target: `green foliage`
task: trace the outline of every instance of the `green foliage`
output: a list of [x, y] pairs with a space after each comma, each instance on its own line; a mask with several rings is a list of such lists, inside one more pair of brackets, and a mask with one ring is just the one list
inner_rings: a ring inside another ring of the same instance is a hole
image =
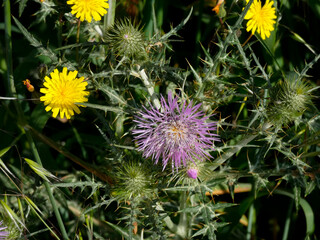
[[[224, 1], [218, 15], [212, 9], [219, 1], [161, 1], [109, 0], [110, 8], [101, 22], [79, 22], [64, 0], [19, 1], [8, 8], [10, 1], [5, 0], [5, 37], [1, 38], [0, 73], [4, 81], [0, 82], [0, 215], [11, 234], [10, 239], [164, 239], [272, 239], [319, 239], [320, 231], [315, 227], [318, 221], [320, 178], [319, 170], [320, 134], [318, 94], [319, 84], [319, 33], [317, 24], [320, 18], [320, 4], [316, 1], [274, 1], [278, 18], [270, 37], [264, 41], [257, 35], [250, 37], [246, 30], [244, 17], [252, 2], [244, 6], [243, 1]], [[154, 164], [151, 159], [144, 159], [133, 139], [134, 119], [140, 109], [160, 108], [160, 95], [166, 96], [170, 92], [188, 103], [201, 104], [201, 109], [208, 117], [207, 122], [216, 122], [220, 141], [214, 143], [210, 161], [194, 160], [173, 173], [171, 167], [163, 170], [160, 163]], [[87, 103], [77, 103], [81, 108], [81, 113], [70, 120], [52, 118], [39, 99], [44, 77], [58, 67], [77, 71], [88, 83], [89, 98]], [[21, 82], [28, 78], [36, 89], [31, 94]], [[187, 173], [190, 168], [198, 170], [197, 180], [190, 178]], [[11, 15], [13, 22], [11, 34]]]

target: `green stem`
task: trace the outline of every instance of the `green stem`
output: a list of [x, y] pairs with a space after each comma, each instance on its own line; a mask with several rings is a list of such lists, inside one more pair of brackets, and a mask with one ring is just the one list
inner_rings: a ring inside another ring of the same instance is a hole
[[[76, 43], [78, 44], [80, 41], [80, 23], [81, 23], [80, 19], [78, 19], [77, 28]], [[76, 52], [76, 61], [79, 62], [79, 48], [77, 45]]]
[[252, 232], [254, 220], [255, 214], [255, 210], [253, 202], [250, 206], [249, 211], [248, 222], [247, 233], [246, 238], [247, 240], [251, 240], [252, 238]]
[[153, 22], [152, 9], [155, 3], [155, 0], [147, 0], [144, 7], [143, 13], [144, 15], [143, 19], [145, 27], [144, 28], [145, 35], [147, 39], [150, 39], [152, 37], [153, 33]]
[[[7, 86], [10, 97], [17, 97], [14, 81], [13, 75], [12, 54], [11, 28], [11, 17], [10, 0], [5, 0], [4, 3], [5, 27], [6, 54], [7, 68]], [[68, 238], [67, 234], [57, 207], [49, 185], [46, 181], [45, 185], [56, 216], [58, 222], [64, 239], [67, 240]], [[15, 106], [18, 118], [18, 124], [25, 126], [26, 123], [24, 115], [20, 105], [19, 101], [14, 101]], [[26, 134], [37, 162], [42, 165], [38, 152], [29, 131], [26, 131]]]
[[[6, 85], [9, 95], [9, 97], [13, 97], [17, 98], [16, 90], [14, 82], [13, 71], [12, 51], [11, 30], [11, 15], [10, 2], [9, 0], [5, 0], [4, 3], [5, 26], [5, 37], [6, 53], [7, 73], [7, 78]], [[14, 105], [17, 112], [18, 122], [23, 124], [25, 122], [24, 119], [22, 110], [20, 105], [18, 101], [13, 101]]]
[[201, 28], [202, 18], [204, 6], [204, 0], [200, 0], [199, 5], [199, 9], [197, 21], [197, 30], [195, 36], [195, 43], [194, 58], [194, 62], [195, 62], [194, 66], [197, 67], [198, 67], [199, 63], [199, 58], [197, 57], [201, 54], [199, 53], [200, 49], [200, 44], [202, 32], [201, 33]]
[[58, 33], [57, 37], [58, 41], [58, 47], [59, 49], [62, 45], [62, 31], [63, 19], [62, 21], [63, 14], [60, 14], [58, 20]]
[[109, 7], [108, 12], [104, 17], [104, 31], [109, 27], [113, 25], [115, 20], [116, 1], [117, 0], [109, 0], [108, 3], [109, 3]]
[[[188, 229], [188, 222], [187, 213], [185, 212], [181, 212], [179, 220], [179, 223], [177, 227], [177, 234], [181, 237], [185, 239], [186, 237], [187, 239]], [[180, 196], [180, 211], [186, 208], [187, 206], [187, 194], [186, 192], [182, 192]]]
[[288, 238], [290, 226], [291, 220], [291, 216], [294, 200], [292, 199], [291, 198], [290, 203], [288, 210], [286, 219], [283, 233], [282, 240], [287, 240]]
[[149, 80], [147, 75], [146, 74], [144, 69], [140, 70], [142, 71], [131, 73], [131, 75], [138, 76], [143, 82], [145, 86], [146, 87], [153, 104], [158, 110], [161, 108], [161, 104], [159, 100], [156, 95], [155, 91], [154, 90], [154, 84], [150, 81]]
[[11, 96], [15, 95], [16, 91], [15, 90], [14, 82], [12, 72], [13, 74], [12, 59], [12, 51], [11, 32], [11, 17], [10, 2], [9, 0], [5, 0], [4, 3], [5, 24], [5, 37], [6, 51], [7, 71], [7, 85], [9, 95]]

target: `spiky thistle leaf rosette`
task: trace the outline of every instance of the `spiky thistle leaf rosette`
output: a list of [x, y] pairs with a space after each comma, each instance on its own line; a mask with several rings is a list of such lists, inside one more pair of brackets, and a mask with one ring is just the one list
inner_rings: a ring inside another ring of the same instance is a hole
[[107, 29], [104, 36], [104, 40], [108, 46], [115, 54], [123, 57], [124, 56], [131, 58], [146, 58], [146, 52], [145, 48], [146, 44], [143, 33], [139, 28], [139, 26], [134, 26], [129, 19], [125, 19], [118, 21], [112, 26]]
[[308, 84], [303, 81], [280, 80], [275, 86], [271, 88], [270, 93], [270, 101], [267, 107], [267, 116], [270, 122], [278, 126], [285, 125], [293, 121], [298, 117], [302, 115], [303, 113], [308, 107], [312, 102], [311, 88]]
[[188, 105], [185, 101], [178, 102], [178, 97], [173, 98], [171, 92], [168, 93], [168, 101], [161, 95], [161, 110], [156, 109], [151, 106], [150, 110], [146, 108], [137, 115], [134, 120], [137, 124], [137, 128], [133, 131], [134, 137], [138, 145], [138, 150], [143, 152], [143, 157], [147, 158], [150, 157], [157, 163], [162, 158], [163, 170], [171, 160], [172, 170], [177, 170], [181, 165], [186, 166], [188, 162], [195, 162], [194, 159], [202, 161], [211, 157], [207, 150], [213, 150], [214, 142], [218, 140], [217, 135], [211, 132], [216, 130], [216, 122], [205, 122], [209, 117], [204, 115], [203, 111], [199, 111], [201, 104], [193, 106], [192, 100]]

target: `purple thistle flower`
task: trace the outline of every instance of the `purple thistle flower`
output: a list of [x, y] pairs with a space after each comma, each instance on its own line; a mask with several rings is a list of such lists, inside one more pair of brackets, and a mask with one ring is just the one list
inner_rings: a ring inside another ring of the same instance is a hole
[[1, 227], [1, 226], [3, 222], [4, 221], [0, 221], [0, 240], [5, 240], [6, 238], [7, 236], [8, 238], [9, 232], [3, 230], [7, 229], [7, 227]]
[[216, 123], [206, 123], [205, 120], [209, 118], [204, 116], [203, 111], [198, 111], [201, 105], [192, 106], [192, 101], [188, 104], [184, 101], [179, 104], [178, 97], [173, 99], [170, 91], [168, 97], [168, 103], [161, 95], [161, 111], [151, 107], [150, 111], [143, 106], [144, 111], [141, 111], [134, 121], [137, 123], [137, 129], [133, 130], [134, 137], [138, 145], [138, 150], [143, 152], [143, 157], [152, 157], [156, 164], [162, 158], [163, 170], [171, 160], [173, 170], [179, 168], [182, 164], [187, 167], [187, 162], [192, 161], [194, 164], [194, 159], [205, 160], [212, 156], [205, 150], [212, 150], [214, 141], [218, 140], [212, 131], [216, 130]]

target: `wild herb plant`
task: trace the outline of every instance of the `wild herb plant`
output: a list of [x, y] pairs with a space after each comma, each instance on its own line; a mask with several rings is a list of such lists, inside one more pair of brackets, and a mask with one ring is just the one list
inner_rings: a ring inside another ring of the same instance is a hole
[[[320, 40], [319, 34], [306, 40], [299, 35], [297, 27], [290, 22], [290, 10], [297, 18], [296, 2], [314, 10], [312, 19], [320, 20], [319, 4], [315, 1], [304, 2], [246, 0], [242, 1], [190, 1], [186, 3], [165, 1], [105, 0], [41, 0], [12, 2], [4, 0], [4, 24], [1, 55], [1, 72], [2, 76], [0, 117], [0, 239], [269, 239], [317, 239], [320, 230], [316, 228], [319, 194], [319, 112], [317, 104], [319, 77], [309, 74], [320, 58], [319, 49], [307, 41]], [[306, 51], [295, 51], [300, 61], [293, 60], [280, 52], [286, 49], [283, 40], [288, 33]], [[180, 23], [166, 25], [165, 14], [179, 19]], [[180, 47], [191, 38], [193, 42], [192, 50]], [[171, 9], [178, 10], [184, 14], [168, 14]], [[191, 55], [186, 59], [178, 59], [187, 52]], [[196, 26], [194, 31], [188, 31], [190, 24]]]

